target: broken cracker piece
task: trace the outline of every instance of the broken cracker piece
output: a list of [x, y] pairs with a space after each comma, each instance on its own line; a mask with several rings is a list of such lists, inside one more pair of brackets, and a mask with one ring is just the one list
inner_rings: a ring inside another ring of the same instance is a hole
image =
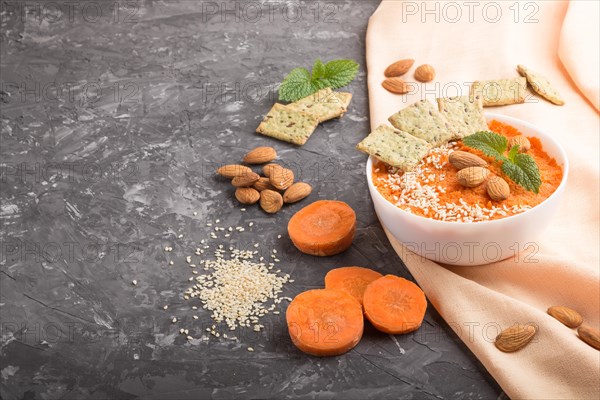
[[545, 98], [551, 102], [557, 105], [564, 105], [565, 103], [557, 90], [551, 84], [547, 78], [537, 72], [527, 68], [522, 65], [518, 65], [517, 68], [518, 72], [524, 77], [525, 77], [534, 92]]
[[304, 145], [316, 128], [319, 122], [318, 118], [311, 114], [300, 111], [292, 110], [281, 104], [276, 103], [265, 117], [256, 130], [258, 133], [291, 143], [299, 145]]
[[506, 105], [524, 103], [526, 92], [526, 79], [522, 77], [518, 77], [516, 78], [480, 81], [476, 81], [472, 84], [470, 94], [471, 98], [475, 98], [477, 96], [481, 96], [484, 107]]

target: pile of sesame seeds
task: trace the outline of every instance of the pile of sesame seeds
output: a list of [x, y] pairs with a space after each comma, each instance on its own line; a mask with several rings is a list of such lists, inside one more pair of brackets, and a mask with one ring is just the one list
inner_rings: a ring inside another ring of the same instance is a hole
[[424, 216], [443, 221], [469, 223], [490, 220], [498, 216], [503, 217], [524, 212], [532, 207], [525, 205], [517, 205], [510, 207], [506, 205], [498, 206], [492, 205], [468, 204], [463, 198], [453, 203], [443, 202], [439, 199], [440, 194], [446, 193], [446, 189], [439, 184], [447, 178], [442, 170], [448, 162], [448, 156], [457, 149], [457, 142], [450, 142], [444, 145], [431, 149], [426, 157], [412, 171], [404, 173], [392, 167], [388, 167], [388, 174], [377, 179], [377, 186], [383, 186], [395, 193], [391, 200], [396, 206], [409, 212], [419, 210]]
[[[192, 303], [191, 307], [193, 320], [199, 320], [198, 310], [207, 310], [215, 324], [205, 330], [214, 337], [235, 340], [235, 336], [219, 333], [218, 324], [225, 324], [230, 331], [234, 331], [239, 327], [246, 327], [258, 332], [265, 328], [260, 320], [268, 314], [279, 314], [278, 306], [283, 300], [292, 301], [290, 297], [281, 296], [285, 284], [295, 281], [276, 267], [281, 262], [277, 256], [277, 249], [272, 249], [268, 255], [260, 255], [260, 243], [249, 243], [245, 249], [236, 248], [232, 245], [216, 244], [219, 238], [233, 244], [235, 240], [232, 235], [239, 234], [254, 226], [254, 222], [248, 222], [246, 226], [226, 227], [218, 225], [222, 222], [218, 219], [205, 225], [212, 229], [208, 238], [202, 239], [192, 255], [185, 256], [185, 264], [192, 274], [187, 280], [193, 284], [186, 288], [182, 294], [183, 299]], [[182, 327], [178, 331], [190, 341], [195, 340], [188, 327]], [[180, 321], [177, 317], [171, 316], [171, 321], [174, 325]], [[174, 249], [170, 246], [164, 246], [164, 252], [170, 252]], [[167, 310], [169, 305], [164, 305], [162, 309]], [[277, 235], [278, 240], [283, 236]], [[172, 259], [169, 264], [174, 265]], [[182, 239], [182, 235], [176, 237]]]

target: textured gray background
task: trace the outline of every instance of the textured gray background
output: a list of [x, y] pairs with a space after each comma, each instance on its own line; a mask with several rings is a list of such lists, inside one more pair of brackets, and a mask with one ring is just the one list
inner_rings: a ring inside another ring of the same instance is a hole
[[[211, 322], [207, 313], [192, 321], [189, 304], [180, 297], [190, 274], [183, 260], [210, 231], [205, 222], [219, 218], [222, 226], [256, 224], [230, 244], [241, 248], [259, 240], [261, 253], [278, 249], [283, 270], [296, 279], [283, 293], [291, 297], [306, 289], [320, 287], [328, 269], [346, 265], [361, 265], [411, 278], [387, 242], [371, 206], [364, 173], [365, 156], [354, 150], [355, 144], [369, 131], [364, 60], [364, 40], [368, 18], [378, 5], [376, 1], [308, 2], [275, 2], [271, 14], [264, 2], [224, 3], [150, 0], [116, 7], [114, 1], [55, 3], [50, 8], [37, 3], [25, 9], [10, 1], [2, 4], [1, 58], [2, 154], [0, 304], [2, 329], [0, 398], [4, 399], [97, 398], [260, 398], [303, 397], [359, 399], [372, 398], [504, 398], [499, 387], [431, 306], [418, 333], [393, 337], [367, 327], [361, 344], [345, 355], [333, 358], [314, 358], [301, 353], [290, 343], [283, 314], [267, 317], [265, 333], [238, 332], [239, 342], [213, 338], [188, 342], [177, 331], [183, 325], [198, 339]], [[229, 185], [212, 174], [218, 164], [237, 161], [249, 149], [259, 145], [273, 145], [299, 178], [314, 185], [314, 192], [303, 204], [319, 199], [346, 200], [358, 213], [358, 231], [353, 247], [339, 257], [317, 258], [298, 254], [285, 234], [287, 220], [301, 205], [290, 206], [271, 217], [254, 206], [241, 213]], [[293, 66], [308, 66], [317, 59], [355, 58], [361, 65], [360, 74], [348, 89], [355, 95], [345, 118], [323, 124], [304, 147], [298, 148], [259, 136], [253, 131], [275, 100], [276, 85]], [[163, 252], [165, 244], [175, 247], [172, 253]], [[177, 316], [182, 323], [171, 324], [170, 316]]]

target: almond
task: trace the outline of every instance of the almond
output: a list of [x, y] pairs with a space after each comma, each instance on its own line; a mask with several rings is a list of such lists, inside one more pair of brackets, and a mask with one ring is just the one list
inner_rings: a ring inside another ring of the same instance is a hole
[[225, 165], [217, 169], [217, 173], [222, 176], [228, 178], [233, 178], [237, 176], [241, 176], [247, 174], [252, 173], [252, 171], [249, 167], [241, 165], [233, 164]]
[[232, 181], [232, 185], [236, 187], [249, 187], [259, 180], [260, 176], [253, 172], [252, 172], [239, 176], [234, 177]]
[[523, 326], [521, 325], [516, 325], [502, 331], [496, 338], [495, 344], [498, 349], [504, 352], [515, 352], [526, 346], [533, 338], [537, 331], [537, 329], [532, 325]]
[[263, 166], [262, 170], [264, 176], [269, 177], [272, 171], [278, 168], [283, 168], [283, 167], [277, 164], [272, 163], [270, 164]]
[[577, 330], [579, 338], [589, 345], [593, 347], [598, 350], [600, 350], [600, 331], [585, 325], [581, 325]]
[[271, 190], [267, 190], [260, 191], [260, 205], [263, 210], [268, 213], [275, 213], [280, 210], [283, 204], [283, 200], [282, 196], [278, 192]]
[[276, 190], [276, 188], [272, 185], [271, 184], [268, 177], [260, 177], [258, 181], [254, 183], [253, 188], [260, 192], [267, 189], [272, 190]]
[[396, 94], [405, 94], [410, 91], [410, 87], [406, 84], [402, 78], [396, 77], [388, 78], [383, 81], [382, 84], [383, 87], [390, 92]]
[[583, 317], [576, 311], [570, 308], [563, 306], [555, 306], [548, 308], [547, 313], [568, 327], [573, 328], [580, 326], [583, 322]]
[[511, 148], [515, 145], [519, 145], [519, 151], [520, 153], [524, 153], [530, 150], [531, 146], [530, 142], [526, 137], [522, 135], [512, 137], [509, 141], [509, 148]]
[[249, 164], [261, 164], [266, 163], [272, 161], [277, 158], [277, 154], [275, 149], [271, 147], [265, 147], [258, 147], [254, 149], [249, 152], [244, 156], [243, 161]]
[[492, 200], [499, 201], [505, 200], [509, 197], [510, 193], [510, 188], [508, 184], [505, 180], [498, 176], [493, 176], [487, 180], [486, 185], [486, 189], [489, 196]]
[[235, 194], [236, 199], [241, 203], [247, 205], [255, 204], [260, 198], [260, 193], [255, 189], [248, 187], [241, 187], [236, 189]]
[[468, 167], [461, 170], [457, 173], [457, 178], [459, 183], [463, 186], [471, 188], [478, 186], [485, 181], [490, 172], [486, 168], [480, 167]]
[[283, 195], [283, 199], [284, 203], [294, 203], [299, 201], [303, 199], [309, 195], [312, 191], [312, 187], [307, 183], [299, 182], [292, 185], [287, 189]]
[[449, 163], [459, 170], [469, 167], [477, 166], [478, 167], [483, 167], [487, 166], [487, 162], [478, 156], [474, 154], [468, 152], [462, 151], [453, 151], [449, 156]]
[[279, 168], [275, 168], [270, 172], [269, 177], [269, 181], [276, 189], [281, 190], [285, 190], [293, 184], [294, 180], [294, 176], [293, 171], [279, 166]]
[[414, 63], [414, 59], [404, 59], [393, 63], [387, 67], [384, 73], [385, 77], [396, 77], [404, 75], [411, 68]]
[[416, 68], [414, 75], [415, 79], [421, 82], [428, 82], [432, 81], [435, 77], [435, 71], [433, 67], [428, 64], [424, 64]]

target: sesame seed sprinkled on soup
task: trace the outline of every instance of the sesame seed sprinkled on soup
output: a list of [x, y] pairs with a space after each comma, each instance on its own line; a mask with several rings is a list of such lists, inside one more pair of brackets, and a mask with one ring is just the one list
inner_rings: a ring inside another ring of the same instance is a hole
[[[556, 161], [545, 152], [539, 139], [534, 137], [528, 137], [531, 147], [527, 152], [537, 163], [542, 181], [538, 194], [528, 191], [503, 175], [501, 171], [501, 165], [480, 151], [464, 146], [461, 141], [453, 141], [430, 150], [428, 154], [413, 171], [405, 172], [378, 161], [373, 166], [373, 181], [378, 191], [390, 202], [400, 208], [417, 215], [442, 221], [461, 222], [477, 222], [498, 219], [518, 214], [538, 205], [550, 196], [558, 188], [563, 176], [563, 171]], [[485, 160], [491, 173], [503, 177], [510, 187], [510, 195], [505, 201], [492, 201], [486, 191], [485, 183], [473, 188], [463, 187], [457, 180], [458, 170], [449, 163], [448, 158], [453, 151], [465, 151], [476, 155]], [[488, 124], [489, 130], [509, 138], [523, 134], [510, 125], [494, 120]]]

